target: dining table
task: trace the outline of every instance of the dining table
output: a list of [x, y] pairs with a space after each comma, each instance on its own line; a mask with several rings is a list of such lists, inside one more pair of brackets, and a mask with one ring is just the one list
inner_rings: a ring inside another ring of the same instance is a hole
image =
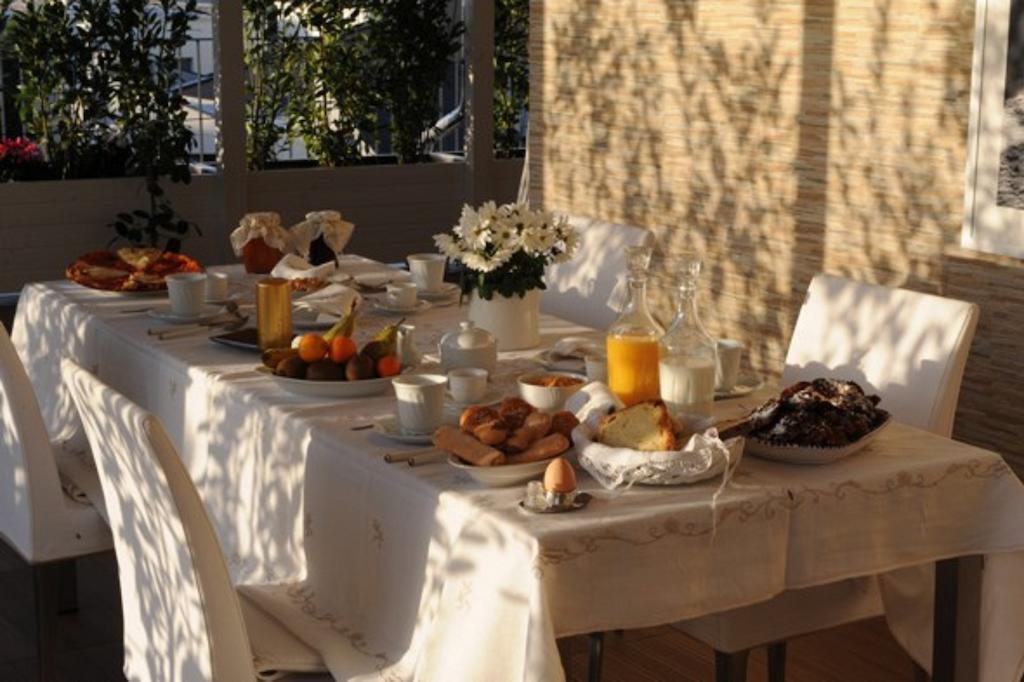
[[[60, 357], [69, 357], [161, 419], [189, 470], [210, 515], [236, 585], [276, 584], [277, 598], [259, 604], [319, 651], [338, 680], [548, 681], [565, 679], [556, 640], [574, 635], [673, 623], [764, 601], [784, 591], [938, 565], [938, 593], [927, 569], [918, 583], [886, 603], [887, 618], [896, 636], [920, 663], [936, 662], [935, 679], [1016, 682], [1024, 670], [1024, 486], [999, 454], [894, 422], [857, 455], [822, 466], [787, 464], [744, 456], [726, 486], [718, 479], [682, 486], [641, 486], [608, 492], [580, 470], [579, 486], [594, 497], [585, 509], [566, 514], [534, 514], [520, 508], [526, 486], [486, 488], [441, 457], [429, 456], [415, 466], [389, 455], [418, 447], [395, 442], [369, 425], [395, 412], [393, 392], [347, 399], [294, 395], [260, 369], [260, 354], [215, 344], [203, 332], [161, 340], [146, 332], [163, 324], [147, 315], [146, 307], [167, 299], [94, 291], [65, 280], [27, 284], [20, 294], [13, 334], [53, 437], [73, 448], [84, 436], [60, 374]], [[602, 334], [544, 314], [539, 348], [503, 353], [490, 383], [500, 395], [515, 395], [517, 375], [537, 367], [537, 352], [570, 335]], [[407, 318], [428, 371], [436, 371], [438, 338], [468, 316], [456, 296]], [[716, 418], [740, 417], [770, 393], [762, 392], [716, 403]], [[399, 318], [366, 305], [356, 332], [364, 338]], [[388, 266], [355, 256], [343, 256], [342, 271], [394, 273]], [[255, 278], [229, 264], [232, 290], [252, 299]]]

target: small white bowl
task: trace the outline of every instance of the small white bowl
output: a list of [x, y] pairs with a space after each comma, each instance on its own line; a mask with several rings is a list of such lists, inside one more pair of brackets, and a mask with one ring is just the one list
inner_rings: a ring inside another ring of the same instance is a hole
[[[518, 385], [521, 398], [538, 410], [549, 412], [562, 410], [567, 399], [586, 384], [586, 379], [583, 375], [571, 372], [551, 371], [526, 373], [518, 378]], [[544, 376], [550, 375], [571, 377], [579, 383], [563, 387], [550, 387], [538, 385], [530, 382]]]

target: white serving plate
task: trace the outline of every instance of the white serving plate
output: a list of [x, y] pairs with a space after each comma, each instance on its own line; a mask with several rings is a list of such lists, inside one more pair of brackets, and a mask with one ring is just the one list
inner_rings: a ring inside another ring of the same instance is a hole
[[745, 453], [764, 459], [795, 464], [825, 464], [834, 462], [857, 453], [871, 443], [892, 421], [891, 415], [879, 426], [852, 443], [839, 447], [815, 447], [788, 445], [775, 445], [763, 442], [751, 437], [746, 438]]
[[522, 464], [510, 464], [494, 466], [475, 466], [465, 463], [454, 455], [449, 455], [448, 463], [457, 469], [464, 471], [477, 482], [488, 487], [505, 487], [521, 483], [542, 476], [547, 466], [550, 462], [550, 459]]
[[295, 395], [310, 397], [331, 398], [353, 398], [371, 396], [386, 393], [391, 387], [391, 377], [368, 379], [357, 381], [315, 381], [277, 376], [269, 368], [260, 367], [256, 370], [268, 376], [284, 390]]

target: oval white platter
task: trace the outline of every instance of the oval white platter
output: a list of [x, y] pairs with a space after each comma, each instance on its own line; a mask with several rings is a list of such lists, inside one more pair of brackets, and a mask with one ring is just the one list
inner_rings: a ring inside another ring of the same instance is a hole
[[263, 373], [277, 383], [283, 390], [299, 396], [329, 398], [355, 398], [383, 394], [391, 388], [391, 377], [368, 379], [356, 381], [317, 381], [302, 379], [295, 379], [276, 375], [267, 367], [258, 367], [257, 371]]
[[449, 455], [448, 462], [451, 466], [466, 472], [473, 479], [487, 487], [505, 487], [521, 483], [542, 476], [551, 459], [521, 464], [510, 464], [491, 466], [476, 466], [468, 464], [453, 455]]
[[834, 447], [814, 447], [790, 445], [775, 445], [764, 442], [752, 437], [746, 437], [745, 453], [764, 459], [793, 464], [826, 464], [851, 456], [864, 448], [874, 440], [892, 421], [891, 415], [880, 425], [857, 440], [844, 446]]

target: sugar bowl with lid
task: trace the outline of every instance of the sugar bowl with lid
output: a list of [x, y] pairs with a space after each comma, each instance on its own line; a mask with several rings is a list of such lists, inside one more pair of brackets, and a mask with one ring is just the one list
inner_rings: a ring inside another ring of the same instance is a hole
[[439, 343], [439, 352], [442, 368], [444, 372], [463, 367], [472, 367], [485, 369], [490, 373], [494, 372], [497, 361], [497, 343], [495, 337], [485, 329], [479, 328], [471, 321], [462, 321], [458, 329], [449, 332], [443, 336]]

